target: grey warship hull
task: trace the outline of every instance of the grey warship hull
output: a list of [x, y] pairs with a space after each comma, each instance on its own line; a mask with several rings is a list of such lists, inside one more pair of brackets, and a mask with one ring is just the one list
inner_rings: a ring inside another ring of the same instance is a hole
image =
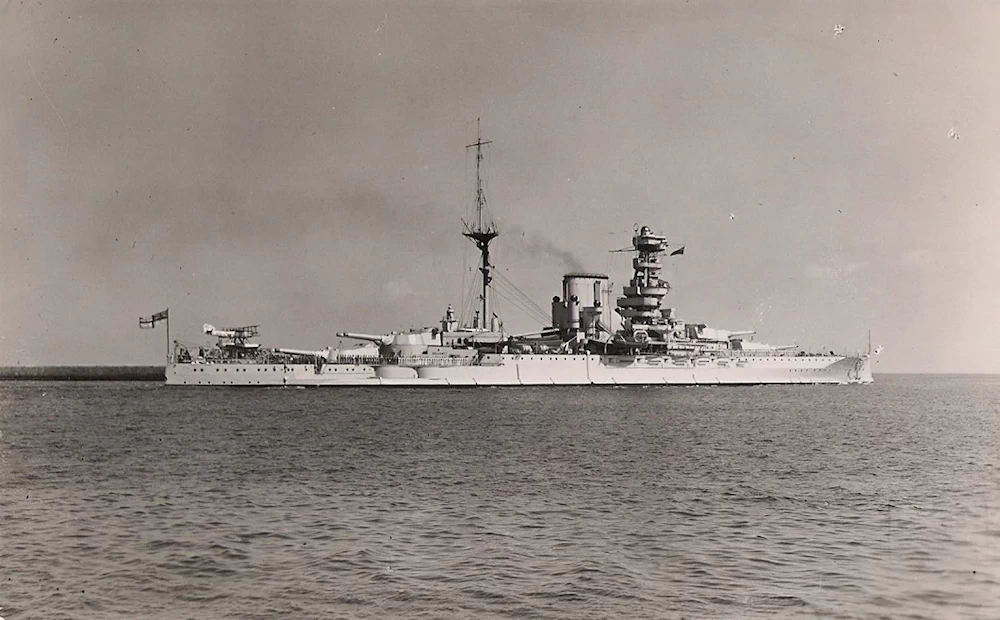
[[816, 384], [839, 385], [872, 383], [871, 356], [738, 356], [682, 360], [668, 357], [595, 355], [590, 354], [542, 355], [486, 354], [472, 363], [447, 365], [430, 358], [403, 358], [327, 364], [260, 364], [240, 362], [200, 364], [169, 364], [166, 373], [167, 385], [215, 386], [448, 387], [535, 386], [561, 385], [565, 386], [666, 385], [693, 386], [791, 384]]

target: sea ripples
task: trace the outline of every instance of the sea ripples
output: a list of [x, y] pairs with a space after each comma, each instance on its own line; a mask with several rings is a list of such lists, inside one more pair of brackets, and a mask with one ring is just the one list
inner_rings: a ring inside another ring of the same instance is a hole
[[271, 618], [275, 616], [365, 618], [843, 617], [992, 618], [1000, 616], [1000, 483], [997, 478], [999, 384], [995, 379], [889, 377], [872, 386], [821, 388], [409, 390], [187, 390], [137, 384], [11, 383], [0, 386], [0, 608], [5, 618]]

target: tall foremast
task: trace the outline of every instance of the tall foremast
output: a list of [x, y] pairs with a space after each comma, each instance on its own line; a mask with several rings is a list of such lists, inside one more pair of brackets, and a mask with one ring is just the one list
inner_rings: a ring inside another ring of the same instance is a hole
[[492, 280], [492, 266], [490, 262], [490, 252], [489, 245], [499, 234], [492, 220], [487, 220], [488, 216], [485, 212], [486, 198], [483, 187], [481, 170], [483, 160], [482, 147], [491, 144], [493, 141], [482, 139], [479, 119], [477, 119], [477, 141], [465, 148], [476, 148], [476, 219], [473, 226], [463, 221], [465, 228], [463, 235], [475, 243], [481, 254], [481, 260], [479, 269], [482, 275], [482, 289], [480, 297], [481, 305], [481, 320], [480, 327], [488, 329], [491, 323], [491, 316], [489, 312], [489, 287]]

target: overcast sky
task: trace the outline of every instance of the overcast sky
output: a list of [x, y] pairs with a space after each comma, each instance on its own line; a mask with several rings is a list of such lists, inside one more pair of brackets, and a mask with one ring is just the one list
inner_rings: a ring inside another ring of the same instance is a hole
[[[200, 325], [261, 324], [263, 344], [311, 349], [337, 344], [337, 330], [380, 332], [436, 323], [449, 303], [462, 307], [476, 254], [460, 230], [472, 202], [474, 160], [463, 146], [475, 140], [477, 116], [489, 140], [487, 198], [502, 235], [494, 244], [497, 269], [545, 308], [570, 269], [609, 271], [618, 288], [628, 279], [627, 256], [607, 251], [627, 245], [634, 224], [647, 224], [687, 250], [670, 264], [671, 304], [684, 319], [735, 329], [757, 329], [759, 341], [841, 351], [866, 347], [868, 329], [885, 349], [875, 371], [1000, 372], [1000, 249], [1000, 81], [998, 77], [1000, 2], [676, 2], [666, 3], [318, 2], [7, 2], [0, 14], [0, 364], [162, 364], [164, 330], [138, 330], [137, 318], [170, 307], [172, 338], [201, 343]], [[536, 324], [501, 299], [500, 311], [514, 332]]]

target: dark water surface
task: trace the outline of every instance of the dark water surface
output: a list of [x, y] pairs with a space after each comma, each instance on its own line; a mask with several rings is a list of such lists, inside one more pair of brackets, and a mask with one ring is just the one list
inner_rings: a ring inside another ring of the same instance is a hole
[[1000, 377], [880, 376], [875, 386], [730, 388], [533, 388], [438, 390], [174, 388], [138, 383], [0, 383], [0, 614], [6, 618], [588, 618], [825, 617], [1000, 618]]

